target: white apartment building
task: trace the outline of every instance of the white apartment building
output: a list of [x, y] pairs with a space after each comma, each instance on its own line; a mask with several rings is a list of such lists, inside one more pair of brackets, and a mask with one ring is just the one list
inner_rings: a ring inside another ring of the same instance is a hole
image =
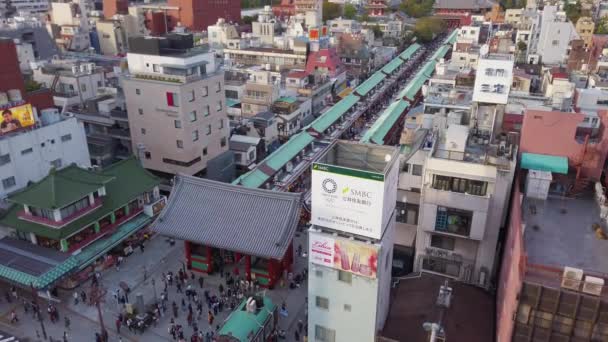
[[332, 341], [339, 342], [362, 341], [374, 341], [388, 314], [395, 218], [395, 205], [398, 170], [398, 152], [394, 147], [368, 145], [337, 141], [312, 168], [312, 226], [309, 231], [308, 336], [311, 341]]
[[464, 43], [476, 45], [479, 43], [480, 31], [481, 28], [478, 26], [464, 26], [459, 28], [457, 36], [457, 43]]
[[2, 183], [0, 187], [0, 197], [5, 198], [8, 194], [26, 187], [29, 182], [36, 182], [48, 175], [51, 168], [61, 168], [74, 163], [82, 167], [90, 167], [90, 159], [83, 124], [73, 117], [60, 117], [59, 112], [52, 110], [43, 110], [34, 128], [8, 134], [0, 137], [0, 179]]
[[235, 25], [226, 22], [224, 18], [219, 18], [215, 25], [210, 25], [207, 30], [208, 34], [208, 42], [211, 47], [215, 49], [221, 49], [224, 47], [228, 46], [228, 42], [235, 39], [238, 40], [239, 36], [238, 32], [236, 29]]
[[93, 63], [82, 63], [72, 60], [60, 60], [40, 65], [33, 70], [33, 79], [37, 82], [42, 84], [53, 91], [54, 105], [62, 108], [76, 104], [81, 103], [98, 95], [98, 89], [106, 86], [106, 80], [103, 68], [97, 66]]
[[4, 13], [5, 14], [14, 13], [18, 15], [40, 14], [47, 13], [49, 9], [49, 2], [45, 0], [0, 0], [0, 14]]
[[203, 48], [194, 48], [192, 34], [174, 34], [162, 38], [156, 37], [138, 37], [130, 40], [130, 51], [127, 56], [129, 67], [129, 74], [122, 81], [126, 102], [133, 150], [145, 168], [170, 174], [185, 173], [191, 175], [204, 173], [209, 161], [228, 150], [229, 125], [226, 113], [226, 100], [224, 88], [224, 72], [217, 69], [214, 54]]
[[538, 41], [533, 48], [532, 53], [536, 56], [529, 56], [528, 60], [534, 63], [541, 63], [550, 65], [563, 63], [567, 57], [568, 49], [571, 40], [580, 38], [573, 24], [567, 18], [564, 12], [558, 11], [557, 6], [545, 6], [542, 12], [540, 23], [540, 32]]
[[113, 56], [119, 54], [125, 53], [128, 49], [127, 34], [123, 23], [118, 20], [100, 20], [96, 22], [96, 30], [97, 30], [101, 53], [105, 55], [109, 55]]

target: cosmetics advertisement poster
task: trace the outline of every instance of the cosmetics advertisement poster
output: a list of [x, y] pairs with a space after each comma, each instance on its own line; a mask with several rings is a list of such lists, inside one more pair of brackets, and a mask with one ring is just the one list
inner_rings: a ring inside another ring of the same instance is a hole
[[314, 263], [371, 278], [376, 278], [377, 274], [377, 268], [378, 250], [377, 246], [365, 244], [344, 239], [335, 239], [330, 237], [310, 235], [310, 250], [309, 256]]

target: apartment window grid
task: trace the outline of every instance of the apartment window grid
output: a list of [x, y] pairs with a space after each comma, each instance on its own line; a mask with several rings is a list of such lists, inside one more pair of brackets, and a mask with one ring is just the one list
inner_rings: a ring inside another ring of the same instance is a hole
[[33, 148], [29, 148], [25, 149], [21, 151], [21, 155], [25, 155], [29, 154], [33, 152]]
[[439, 235], [433, 235], [432, 234], [430, 243], [431, 247], [447, 250], [452, 251], [456, 248], [455, 247], [456, 239], [452, 237]]
[[435, 229], [437, 231], [465, 236], [469, 237], [472, 219], [472, 212], [463, 210], [438, 206], [437, 211]]
[[2, 180], [3, 189], [6, 190], [11, 188], [15, 186], [16, 185], [16, 181], [14, 176], [12, 176]]
[[444, 176], [440, 175], [434, 175], [433, 180], [432, 187], [437, 190], [450, 191], [454, 192], [465, 193], [478, 196], [485, 196], [487, 192], [488, 183], [483, 181], [473, 180], [455, 177]]
[[419, 205], [409, 203], [401, 202], [397, 202], [396, 205], [397, 212], [396, 217], [396, 221], [402, 223], [413, 225], [418, 225]]
[[66, 134], [61, 136], [61, 140], [62, 142], [66, 142], [72, 140], [72, 135], [70, 134]]
[[11, 161], [11, 159], [10, 154], [3, 154], [5, 155], [0, 155], [0, 166], [2, 166], [10, 163]]
[[218, 112], [222, 110], [223, 109], [223, 105], [221, 100], [219, 101], [218, 102], [216, 106], [216, 111], [218, 111]]
[[412, 164], [412, 175], [418, 176], [422, 176], [422, 172], [423, 166], [418, 164]]
[[224, 128], [224, 121], [225, 120], [221, 119], [219, 121], [219, 128], [220, 130]]
[[210, 106], [208, 105], [207, 104], [204, 108], [203, 112], [205, 117], [209, 116], [210, 114]]
[[315, 325], [315, 339], [316, 341], [327, 342], [335, 342], [335, 330], [326, 328], [326, 327], [319, 325]]
[[227, 141], [226, 137], [222, 137], [220, 143], [221, 147], [225, 147], [227, 143]]
[[198, 130], [194, 130], [192, 133], [192, 140], [194, 141], [198, 141], [199, 139], [199, 134]]
[[316, 307], [328, 310], [329, 308], [329, 299], [324, 297], [318, 296], [317, 295], [315, 299]]
[[174, 127], [178, 129], [181, 129], [182, 127], [181, 121], [179, 120], [174, 120]]
[[208, 86], [204, 86], [202, 89], [202, 95], [203, 97], [207, 97], [208, 95]]
[[138, 111], [139, 115], [143, 115], [144, 113], [142, 108], [138, 108]]
[[206, 147], [203, 148], [203, 154], [202, 152], [203, 156], [206, 156], [208, 153], [208, 148]]
[[188, 102], [192, 102], [196, 99], [195, 98], [194, 90], [190, 90], [192, 91], [187, 92], [187, 98]]
[[217, 82], [216, 87], [216, 91], [217, 93], [221, 92], [222, 89], [221, 82]]
[[195, 122], [197, 119], [197, 114], [195, 110], [194, 110], [190, 112], [189, 115], [190, 122]]
[[176, 140], [176, 144], [177, 148], [183, 149], [184, 145], [183, 146], [183, 141], [181, 140]]
[[340, 270], [338, 270], [338, 280], [349, 284], [352, 284], [352, 273]]
[[211, 133], [211, 125], [209, 125], [207, 126], [206, 135], [210, 135]]

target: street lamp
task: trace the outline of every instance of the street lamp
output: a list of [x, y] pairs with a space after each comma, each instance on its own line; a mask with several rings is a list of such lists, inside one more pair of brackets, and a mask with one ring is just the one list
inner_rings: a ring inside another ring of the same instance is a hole
[[36, 308], [37, 312], [38, 320], [39, 320], [44, 339], [46, 340], [47, 336], [45, 328], [43, 321], [42, 315], [40, 312], [40, 307], [38, 306], [38, 302], [37, 298], [38, 298], [37, 294], [33, 285], [33, 283], [30, 283], [30, 286], [32, 293], [34, 304]]

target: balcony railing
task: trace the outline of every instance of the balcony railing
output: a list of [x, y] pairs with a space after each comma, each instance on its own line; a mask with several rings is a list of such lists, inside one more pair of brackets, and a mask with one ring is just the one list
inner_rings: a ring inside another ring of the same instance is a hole
[[48, 226], [55, 228], [60, 228], [67, 225], [83, 216], [88, 214], [102, 206], [103, 202], [102, 202], [101, 198], [97, 198], [91, 206], [85, 208], [80, 210], [65, 218], [59, 221], [55, 221], [47, 218], [36, 216], [29, 214], [24, 211], [18, 213], [18, 218], [23, 220]]

